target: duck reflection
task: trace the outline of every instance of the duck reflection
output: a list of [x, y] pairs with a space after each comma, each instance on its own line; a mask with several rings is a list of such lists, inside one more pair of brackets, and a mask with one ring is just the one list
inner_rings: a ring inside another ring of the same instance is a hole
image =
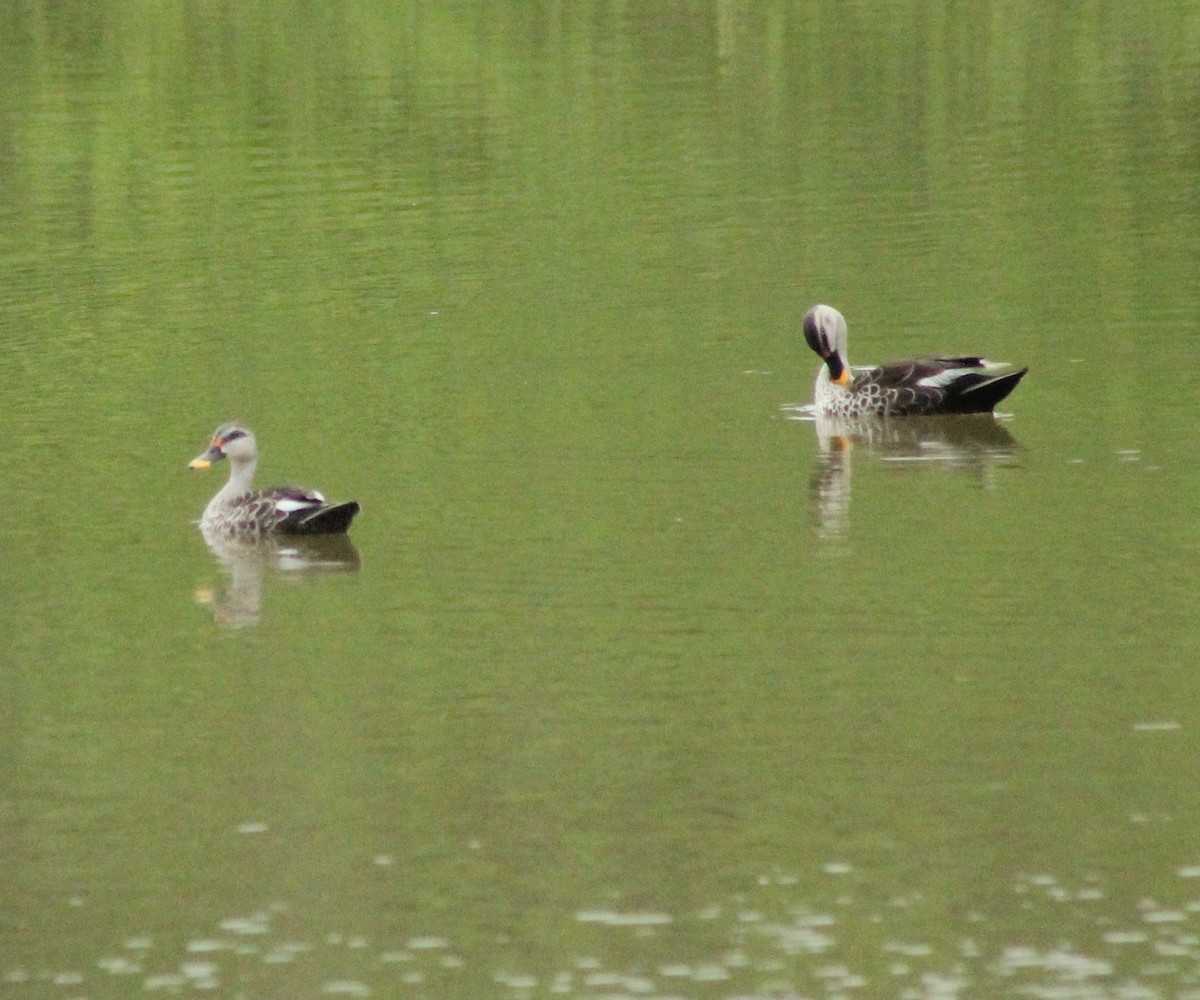
[[820, 459], [810, 481], [811, 503], [822, 535], [829, 537], [842, 535], [848, 523], [851, 491], [852, 455], [855, 451], [896, 466], [954, 470], [975, 478], [984, 490], [993, 487], [995, 470], [1011, 461], [1019, 447], [1008, 429], [990, 414], [883, 418], [878, 417], [834, 418], [815, 416], [809, 411], [795, 418], [810, 420], [815, 423]]
[[257, 622], [261, 612], [264, 576], [271, 574], [294, 579], [306, 575], [319, 573], [357, 571], [361, 563], [359, 553], [346, 534], [309, 535], [279, 535], [260, 537], [241, 537], [201, 528], [206, 543], [225, 571], [227, 582], [222, 586], [197, 588], [195, 598], [198, 603], [211, 605], [215, 622], [235, 629]]

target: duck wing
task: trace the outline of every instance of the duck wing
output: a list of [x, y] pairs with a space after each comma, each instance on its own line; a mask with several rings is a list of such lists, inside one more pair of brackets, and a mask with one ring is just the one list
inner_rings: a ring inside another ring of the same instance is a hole
[[248, 493], [233, 501], [225, 515], [228, 523], [236, 529], [265, 534], [275, 532], [291, 534], [331, 534], [345, 532], [360, 508], [354, 501], [330, 505], [321, 493], [292, 486], [281, 486]]
[[309, 512], [294, 522], [285, 522], [290, 526], [279, 529], [297, 534], [338, 534], [345, 533], [360, 509], [360, 505], [354, 501], [335, 504], [324, 504], [315, 510]]
[[1008, 365], [994, 363], [978, 357], [956, 357], [952, 358], [926, 358], [890, 363], [863, 372], [855, 377], [852, 390], [879, 397], [884, 412], [892, 415], [988, 413], [1015, 388], [1028, 369], [1015, 370]]
[[345, 532], [360, 509], [359, 504], [353, 501], [334, 504], [329, 503], [320, 492], [292, 486], [280, 486], [261, 491], [253, 495], [263, 512], [264, 521], [270, 521], [269, 530], [291, 534], [332, 534]]

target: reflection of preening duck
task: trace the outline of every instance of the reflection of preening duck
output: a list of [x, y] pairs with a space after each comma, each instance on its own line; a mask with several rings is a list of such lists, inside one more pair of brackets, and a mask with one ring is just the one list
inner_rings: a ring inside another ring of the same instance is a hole
[[887, 364], [851, 374], [847, 358], [847, 324], [842, 314], [830, 306], [816, 305], [804, 316], [803, 327], [806, 343], [824, 360], [816, 381], [815, 404], [818, 415], [833, 417], [855, 417], [865, 415], [898, 415], [988, 413], [1014, 389], [1028, 369], [990, 362], [979, 357], [925, 358]]
[[356, 501], [330, 505], [319, 492], [287, 486], [254, 491], [251, 485], [258, 458], [255, 439], [250, 430], [236, 423], [227, 423], [218, 428], [208, 449], [189, 464], [191, 469], [205, 469], [225, 457], [230, 461], [231, 473], [228, 482], [207, 505], [200, 522], [205, 530], [252, 534], [284, 533], [297, 534], [332, 534], [346, 532], [360, 508]]

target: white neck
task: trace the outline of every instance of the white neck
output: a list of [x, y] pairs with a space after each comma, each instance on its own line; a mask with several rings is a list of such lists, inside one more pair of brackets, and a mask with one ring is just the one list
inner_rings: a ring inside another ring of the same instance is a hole
[[820, 366], [815, 384], [814, 399], [818, 409], [837, 392], [831, 379], [828, 365], [823, 362]]
[[220, 509], [227, 504], [251, 491], [251, 485], [257, 462], [256, 458], [250, 458], [230, 459], [230, 476], [225, 486], [210, 500], [205, 512], [206, 516]]

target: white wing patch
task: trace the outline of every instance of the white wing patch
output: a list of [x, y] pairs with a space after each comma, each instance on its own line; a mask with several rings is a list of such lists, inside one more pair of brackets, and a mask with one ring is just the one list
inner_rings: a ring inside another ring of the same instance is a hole
[[306, 509], [314, 506], [312, 500], [284, 499], [276, 501], [276, 509], [284, 513], [290, 513]]
[[953, 384], [965, 376], [972, 374], [976, 370], [971, 368], [950, 368], [934, 374], [927, 376], [919, 380], [916, 384], [923, 387], [938, 388], [944, 388]]

